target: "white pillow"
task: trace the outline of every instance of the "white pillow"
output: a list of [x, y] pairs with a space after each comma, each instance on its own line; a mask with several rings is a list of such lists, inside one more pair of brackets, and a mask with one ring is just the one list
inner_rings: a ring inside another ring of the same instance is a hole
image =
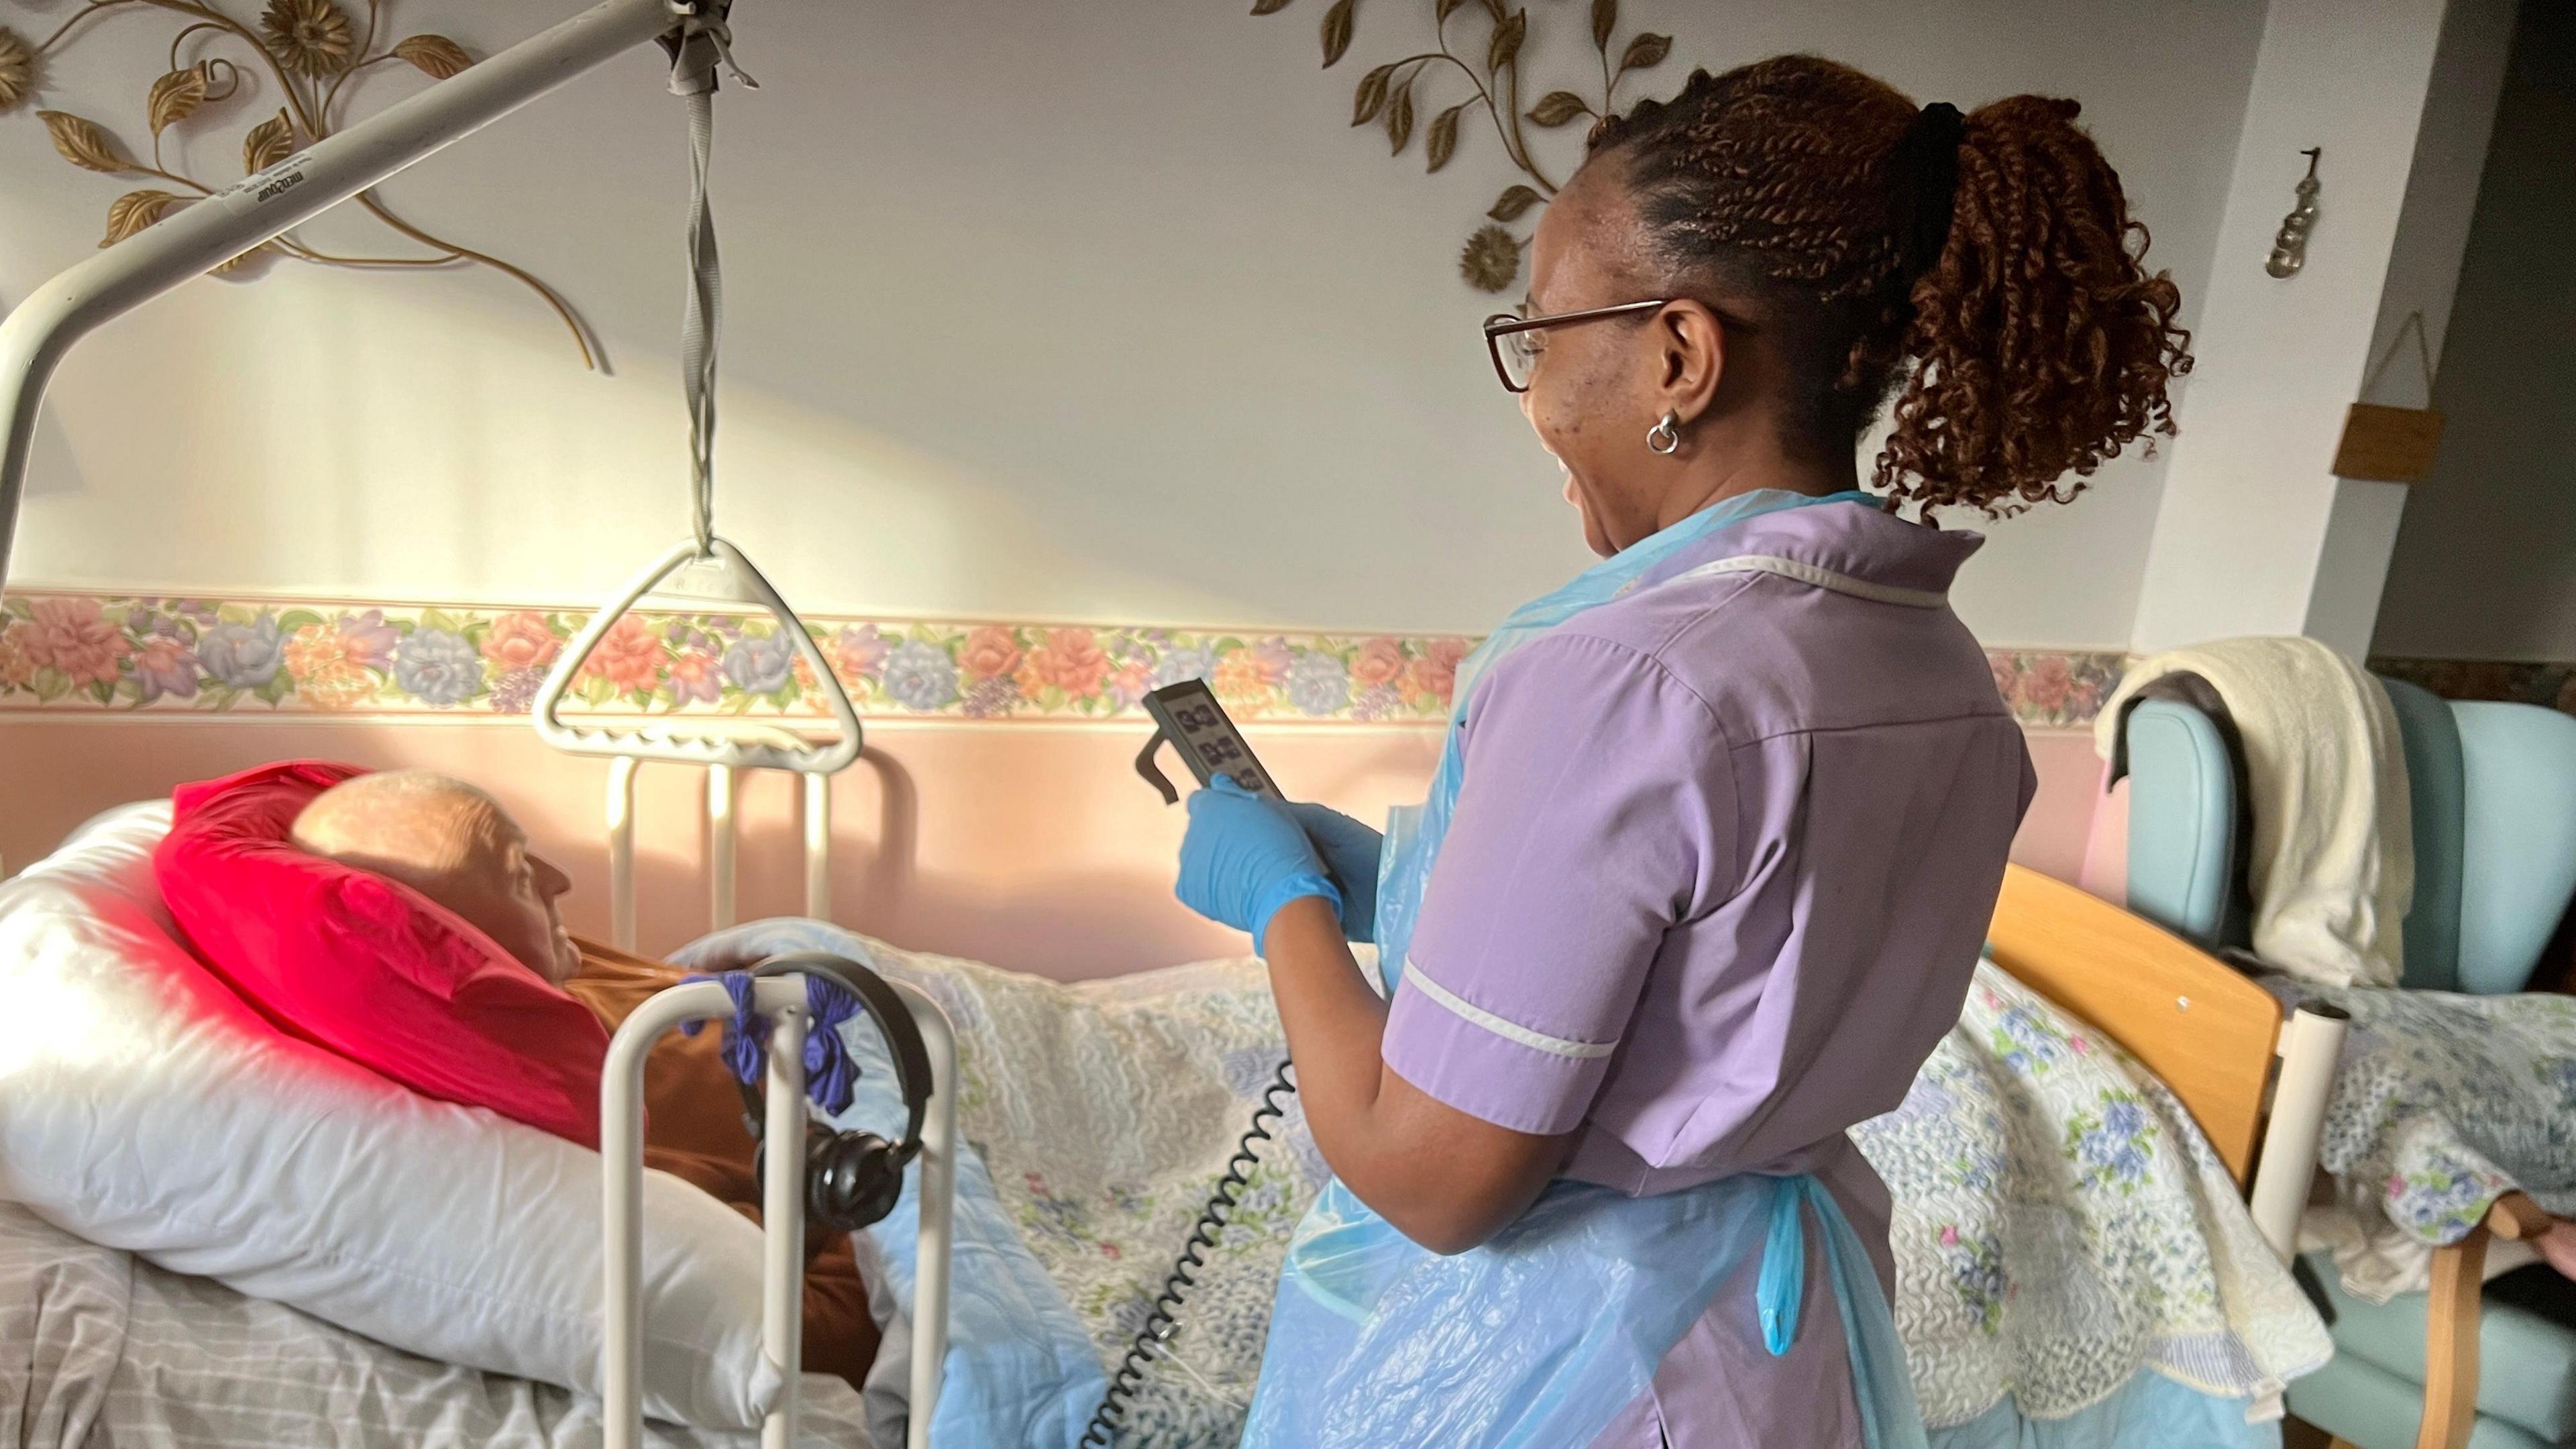
[[[317, 1048], [270, 1032], [183, 947], [152, 880], [151, 851], [170, 825], [167, 803], [110, 811], [0, 891], [0, 1193], [87, 1240], [296, 1307], [352, 1331], [431, 1358], [597, 1393], [602, 1335], [601, 1158], [594, 1152], [483, 1110], [429, 1100]], [[671, 1176], [645, 1173], [645, 1411], [652, 1417], [720, 1430], [755, 1427], [782, 1384], [760, 1350], [761, 1234], [731, 1209]]]

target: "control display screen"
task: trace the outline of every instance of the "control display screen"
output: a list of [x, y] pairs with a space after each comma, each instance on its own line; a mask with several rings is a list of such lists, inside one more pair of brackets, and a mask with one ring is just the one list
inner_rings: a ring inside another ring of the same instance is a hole
[[1161, 689], [1148, 697], [1147, 705], [1204, 785], [1220, 774], [1231, 777], [1238, 786], [1257, 794], [1277, 794], [1261, 766], [1204, 681], [1191, 681]]

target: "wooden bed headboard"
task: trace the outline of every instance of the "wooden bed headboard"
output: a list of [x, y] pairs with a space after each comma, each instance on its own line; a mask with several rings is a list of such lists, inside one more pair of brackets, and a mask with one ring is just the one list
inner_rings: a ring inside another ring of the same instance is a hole
[[2171, 1088], [2193, 1116], [2241, 1188], [2250, 1183], [2283, 1009], [2273, 996], [2232, 967], [2156, 925], [2071, 885], [2017, 865], [2008, 867], [1989, 934], [1990, 956], [1999, 966], [2126, 1050]]

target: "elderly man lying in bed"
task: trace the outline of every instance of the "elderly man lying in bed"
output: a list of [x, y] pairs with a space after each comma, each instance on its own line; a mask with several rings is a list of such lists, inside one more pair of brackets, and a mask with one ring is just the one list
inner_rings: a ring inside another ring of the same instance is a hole
[[[562, 924], [556, 902], [571, 886], [566, 875], [530, 850], [523, 830], [495, 800], [467, 783], [420, 770], [357, 775], [319, 793], [294, 821], [291, 841], [304, 851], [398, 881], [473, 926], [529, 970], [586, 1004], [610, 1033], [646, 997], [680, 979], [675, 969], [573, 938]], [[718, 1053], [721, 1034], [710, 1030], [693, 1037], [669, 1035], [655, 1046], [646, 1064], [647, 1165], [680, 1177], [758, 1221], [759, 1186], [753, 1172], [754, 1144], [743, 1123], [740, 1098]], [[860, 1384], [876, 1354], [879, 1338], [848, 1234], [809, 1231], [805, 1286], [804, 1367]], [[567, 1049], [596, 1050], [591, 1042]]]

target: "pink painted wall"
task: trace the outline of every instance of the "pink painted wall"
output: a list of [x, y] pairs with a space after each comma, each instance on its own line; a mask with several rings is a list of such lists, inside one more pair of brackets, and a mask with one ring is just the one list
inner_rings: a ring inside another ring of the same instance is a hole
[[[834, 917], [905, 947], [961, 955], [1062, 979], [1091, 978], [1244, 951], [1244, 938], [1198, 919], [1171, 899], [1172, 861], [1183, 821], [1131, 772], [1141, 733], [1132, 728], [972, 724], [872, 727], [868, 757], [834, 783]], [[576, 878], [566, 914], [578, 932], [606, 934], [605, 762], [558, 755], [516, 725], [93, 718], [0, 718], [0, 868], [25, 866], [95, 811], [271, 759], [317, 755], [378, 767], [434, 767], [485, 785], [512, 807], [541, 849]], [[1419, 799], [1437, 756], [1438, 729], [1251, 726], [1245, 732], [1288, 788], [1374, 821], [1392, 804]], [[648, 766], [639, 778], [639, 938], [645, 950], [666, 949], [703, 931], [707, 918], [697, 771]], [[2084, 870], [2100, 773], [2085, 730], [2033, 729], [2030, 740], [2041, 786], [2014, 853], [2024, 863], [2071, 880]], [[800, 909], [801, 873], [792, 781], [763, 774], [746, 786], [739, 911], [745, 919]]]
[[2014, 845], [2013, 860], [2052, 876], [2071, 881], [2081, 880], [2100, 794], [2098, 788], [2101, 765], [2093, 753], [2091, 727], [2025, 727], [2026, 739], [2038, 777], [2038, 789]]

